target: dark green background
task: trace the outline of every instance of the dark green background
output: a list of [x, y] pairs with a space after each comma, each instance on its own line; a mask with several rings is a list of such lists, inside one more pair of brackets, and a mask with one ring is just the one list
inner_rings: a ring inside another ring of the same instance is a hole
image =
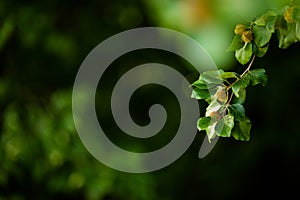
[[[285, 50], [279, 49], [276, 37], [272, 38], [270, 50], [265, 57], [256, 60], [253, 67], [266, 68], [269, 78], [267, 87], [256, 86], [249, 89], [246, 104], [246, 112], [253, 124], [250, 142], [243, 142], [222, 138], [208, 156], [203, 159], [197, 157], [205, 133], [199, 133], [191, 146], [185, 154], [173, 164], [161, 170], [145, 174], [129, 174], [116, 171], [105, 166], [93, 158], [84, 147], [77, 134], [73, 122], [71, 104], [72, 86], [79, 66], [90, 50], [105, 39], [119, 32], [133, 28], [147, 26], [162, 26], [179, 30], [201, 41], [211, 41], [224, 40], [217, 49], [227, 57], [212, 55], [219, 67], [241, 72], [243, 68], [234, 61], [234, 54], [224, 52], [233, 35], [234, 24], [244, 22], [248, 15], [255, 17], [263, 11], [273, 8], [274, 4], [269, 1], [253, 1], [248, 10], [243, 4], [239, 9], [246, 13], [244, 17], [236, 18], [236, 1], [198, 1], [208, 5], [209, 24], [217, 27], [210, 39], [201, 33], [206, 30], [201, 21], [186, 28], [174, 19], [173, 26], [168, 12], [171, 5], [177, 5], [180, 1], [162, 1], [161, 8], [151, 5], [160, 1], [54, 1], [27, 1], [1, 0], [0, 5], [0, 199], [104, 199], [108, 200], [171, 199], [244, 199], [263, 198], [267, 199], [277, 197], [285, 199], [298, 194], [300, 173], [299, 168], [300, 155], [299, 106], [300, 73], [299, 58], [300, 47], [298, 43]], [[178, 102], [166, 88], [154, 85], [139, 89], [134, 95], [130, 106], [133, 118], [139, 125], [147, 124], [147, 108], [154, 103], [161, 103], [166, 106], [169, 115], [165, 130], [152, 139], [144, 140], [129, 138], [116, 127], [113, 121], [102, 123], [113, 141], [124, 148], [136, 151], [149, 151], [163, 146], [174, 136], [163, 133], [176, 131], [179, 121]], [[146, 50], [133, 52], [120, 58], [110, 66], [106, 76], [99, 85], [105, 86], [96, 99], [98, 117], [110, 119], [108, 98], [114, 83], [121, 73], [136, 65], [149, 62], [159, 62], [176, 68], [192, 82], [197, 79], [198, 74], [183, 59], [166, 52]], [[232, 11], [225, 12], [220, 8], [232, 6]], [[200, 103], [202, 111], [205, 104]], [[179, 12], [174, 14], [181, 17]], [[196, 20], [187, 18], [188, 21]]]

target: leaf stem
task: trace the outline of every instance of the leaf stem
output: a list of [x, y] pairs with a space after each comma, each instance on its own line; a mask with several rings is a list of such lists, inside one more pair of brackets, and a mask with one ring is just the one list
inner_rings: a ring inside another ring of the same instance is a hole
[[231, 99], [232, 101], [233, 95], [235, 93], [231, 92], [231, 94], [227, 103], [226, 104], [226, 108], [230, 105]]
[[220, 114], [219, 119], [220, 119], [225, 116], [227, 109], [228, 111], [228, 107], [229, 107], [234, 95], [233, 91], [232, 90], [232, 86], [238, 81], [247, 73], [248, 73], [251, 67], [252, 66], [255, 59], [255, 55], [254, 54], [251, 60], [251, 61], [246, 69], [238, 79], [234, 82], [228, 86], [226, 87], [227, 93], [231, 88], [231, 93], [229, 98], [225, 106], [225, 107], [224, 111]]
[[248, 72], [249, 72], [250, 69], [255, 59], [255, 55], [253, 55], [252, 59], [246, 70], [244, 71], [240, 77], [242, 77]]
[[[233, 85], [239, 80], [240, 80], [240, 78], [244, 76], [247, 72], [249, 72], [250, 69], [253, 64], [253, 63], [255, 59], [255, 55], [253, 55], [252, 59], [247, 68], [242, 74], [239, 79], [238, 79], [233, 83], [227, 87], [227, 91], [232, 88]], [[234, 94], [231, 90], [231, 94], [226, 104], [225, 110], [224, 114], [225, 113], [229, 106], [233, 97]]]
[[226, 88], [227, 90], [228, 92], [236, 82], [240, 80], [240, 78], [241, 78], [248, 72], [249, 72], [250, 69], [255, 59], [255, 55], [253, 55], [252, 59], [246, 70], [242, 73], [242, 75], [231, 84]]

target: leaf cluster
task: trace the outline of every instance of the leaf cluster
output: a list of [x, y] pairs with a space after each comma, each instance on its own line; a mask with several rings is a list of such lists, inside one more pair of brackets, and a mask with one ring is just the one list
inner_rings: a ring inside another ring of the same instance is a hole
[[194, 87], [191, 97], [197, 99], [204, 99], [208, 104], [205, 115], [198, 120], [197, 126], [200, 131], [206, 131], [209, 141], [217, 136], [226, 137], [233, 136], [236, 140], [248, 141], [250, 137], [251, 124], [250, 119], [246, 116], [244, 106], [246, 95], [246, 88], [250, 85], [254, 86], [258, 84], [265, 86], [268, 79], [264, 69], [258, 69], [250, 70], [255, 58], [262, 57], [267, 53], [272, 35], [276, 33], [279, 43], [279, 48], [287, 48], [292, 44], [300, 41], [300, 10], [299, 6], [292, 4], [279, 11], [269, 11], [259, 17], [255, 18], [252, 22], [247, 25], [241, 24], [236, 25], [234, 32], [234, 38], [226, 51], [234, 51], [236, 60], [243, 65], [250, 63], [241, 75], [234, 72], [225, 72], [222, 70], [208, 71], [201, 74], [198, 80], [191, 85]]
[[267, 52], [269, 47], [269, 43], [273, 33], [276, 33], [279, 43], [279, 48], [287, 48], [292, 44], [300, 40], [300, 10], [297, 6], [294, 5], [290, 6], [285, 6], [282, 10], [277, 12], [273, 11], [269, 11], [257, 18], [252, 22], [248, 25], [242, 25], [240, 24], [236, 26], [234, 31], [235, 35], [232, 42], [226, 51], [235, 51], [235, 56], [238, 61], [243, 65], [247, 64], [255, 54], [256, 57], [263, 57]]
[[244, 74], [240, 75], [234, 72], [224, 72], [223, 70], [209, 71], [202, 73], [197, 81], [193, 82], [194, 89], [192, 93], [192, 98], [205, 100], [209, 104], [206, 110], [205, 117], [202, 117], [198, 120], [197, 125], [198, 129], [206, 131], [209, 141], [217, 136], [226, 137], [232, 136], [238, 140], [248, 141], [250, 137], [251, 121], [246, 117], [244, 105], [246, 94], [246, 89], [250, 84], [255, 85], [260, 84], [265, 85], [267, 82], [267, 76], [264, 69], [256, 69], [254, 70], [250, 70]]

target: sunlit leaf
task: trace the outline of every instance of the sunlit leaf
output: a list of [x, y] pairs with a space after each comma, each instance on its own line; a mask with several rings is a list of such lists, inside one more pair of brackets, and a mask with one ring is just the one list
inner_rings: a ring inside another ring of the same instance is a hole
[[196, 87], [196, 88], [193, 89], [191, 97], [197, 99], [205, 99], [203, 100], [210, 98], [210, 94], [208, 89], [200, 89]]
[[242, 64], [247, 64], [250, 60], [253, 52], [252, 51], [252, 44], [250, 41], [249, 43], [245, 43], [245, 44], [241, 49], [237, 50], [236, 49], [235, 55], [236, 59]]
[[243, 47], [244, 46], [244, 42], [242, 40], [241, 35], [235, 35], [232, 41], [232, 42], [227, 49], [227, 51], [234, 51], [239, 49]]
[[204, 83], [206, 82], [200, 79], [198, 79], [198, 80], [194, 82], [191, 86], [197, 87], [199, 89], [208, 89], [208, 87], [206, 83]]
[[231, 115], [227, 115], [222, 118], [222, 119], [217, 122], [216, 126], [215, 130], [216, 128], [216, 133], [218, 136], [225, 137], [230, 137], [231, 135], [231, 131], [234, 126], [234, 117]]
[[265, 26], [266, 24], [266, 23], [263, 16], [259, 18], [254, 21], [254, 25], [255, 24], [258, 26]]
[[200, 118], [197, 122], [197, 126], [199, 131], [204, 130], [206, 130], [208, 127], [211, 121], [211, 118], [209, 117], [204, 117]]
[[225, 72], [220, 76], [224, 79], [233, 78], [238, 78], [239, 75], [237, 73], [233, 72]]

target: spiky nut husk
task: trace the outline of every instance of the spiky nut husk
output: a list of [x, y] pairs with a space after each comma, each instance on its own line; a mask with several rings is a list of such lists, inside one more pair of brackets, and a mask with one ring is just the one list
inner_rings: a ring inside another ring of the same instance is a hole
[[242, 40], [246, 43], [251, 42], [253, 39], [253, 34], [251, 30], [247, 30], [249, 31], [244, 31], [242, 34]]
[[220, 113], [219, 115], [219, 112], [215, 111], [213, 112], [211, 112], [208, 116], [212, 118], [216, 118], [215, 119], [219, 117]]
[[236, 26], [234, 30], [234, 33], [237, 34], [241, 35], [247, 28], [245, 25], [240, 24], [236, 25]]
[[293, 23], [294, 21], [292, 15], [293, 17], [294, 7], [290, 7], [285, 11], [284, 16], [285, 21], [289, 23]]
[[227, 101], [228, 96], [226, 91], [224, 87], [219, 87], [216, 93], [215, 94], [216, 98], [221, 102], [223, 102], [223, 103]]

